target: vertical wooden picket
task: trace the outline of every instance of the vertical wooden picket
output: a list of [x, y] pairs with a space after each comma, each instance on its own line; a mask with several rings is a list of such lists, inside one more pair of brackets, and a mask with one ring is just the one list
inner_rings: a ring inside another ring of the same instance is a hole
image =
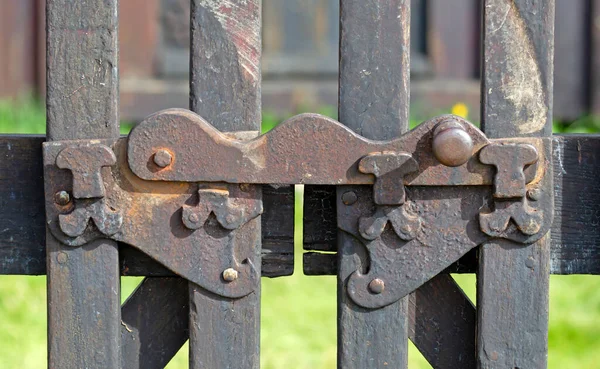
[[[341, 0], [340, 5], [340, 65], [339, 88], [339, 114], [340, 122], [366, 138], [381, 140], [391, 139], [408, 130], [409, 88], [409, 49], [410, 1], [400, 0], [385, 1]], [[408, 310], [408, 297], [386, 307], [375, 310], [361, 308], [352, 302], [345, 291], [346, 281], [350, 274], [361, 268], [359, 255], [364, 247], [354, 238], [341, 232], [338, 242], [338, 367], [343, 369], [356, 368], [407, 368], [408, 332], [407, 314]], [[339, 187], [337, 193], [338, 197], [350, 189]]]
[[[117, 0], [93, 0], [87, 1], [47, 0], [47, 137], [48, 141], [73, 139], [106, 138], [117, 138], [119, 133], [118, 98], [118, 35]], [[64, 246], [47, 231], [48, 317], [49, 368], [71, 369], [90, 368], [121, 368], [120, 329], [120, 284], [118, 262], [118, 250], [116, 242], [107, 240], [98, 240], [81, 247]]]
[[[484, 28], [482, 92], [482, 127], [488, 137], [492, 138], [526, 136], [550, 136], [552, 131], [554, 28], [554, 0], [485, 0], [484, 5]], [[550, 241], [548, 235], [541, 240], [529, 246], [501, 240], [489, 242], [481, 247], [477, 288], [478, 292], [478, 329], [477, 346], [478, 364], [480, 368], [545, 368], [547, 364], [547, 350], [549, 266]]]
[[[261, 120], [260, 86], [261, 80], [260, 60], [261, 52], [261, 0], [242, 0], [224, 2], [209, 0], [191, 0], [191, 52], [190, 105], [192, 110], [202, 116], [218, 129], [224, 132], [235, 132], [241, 139], [259, 135]], [[260, 287], [248, 296], [233, 300], [220, 297], [206, 291], [190, 282], [190, 369], [214, 368], [257, 369], [259, 365], [260, 303]], [[246, 242], [253, 240], [260, 246], [260, 218], [256, 218], [239, 231], [248, 232]], [[260, 262], [255, 267], [260, 270]]]

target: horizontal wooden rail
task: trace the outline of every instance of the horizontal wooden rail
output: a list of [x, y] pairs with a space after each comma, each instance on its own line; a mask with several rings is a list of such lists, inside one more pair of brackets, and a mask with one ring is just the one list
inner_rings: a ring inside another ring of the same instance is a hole
[[[554, 137], [555, 217], [552, 230], [551, 263], [551, 273], [556, 274], [600, 274], [600, 233], [594, 228], [600, 220], [600, 186], [596, 183], [600, 175], [600, 135], [563, 135]], [[40, 136], [0, 136], [0, 247], [0, 274], [41, 275], [46, 274], [45, 239], [45, 219], [43, 189], [43, 174], [41, 145], [45, 138]], [[276, 190], [266, 185], [264, 194], [265, 212], [262, 218], [263, 236], [263, 275], [272, 277], [287, 275], [293, 273], [293, 209], [294, 203], [293, 186]], [[305, 239], [307, 248], [317, 251], [335, 251], [336, 233], [335, 209], [331, 208], [329, 213], [324, 209], [329, 191], [323, 189], [315, 191], [307, 187], [305, 203], [305, 214], [319, 213], [321, 218], [305, 223], [305, 234], [311, 234], [311, 239]], [[121, 245], [121, 271], [123, 275], [142, 276], [173, 276], [171, 272], [140, 252], [126, 245]], [[307, 254], [305, 269], [309, 274], [336, 274], [335, 254]], [[474, 253], [469, 253], [447, 271], [459, 273], [475, 273], [477, 260]]]
[[[46, 137], [36, 136], [1, 135], [0, 141], [0, 274], [33, 275], [41, 275], [46, 274], [45, 220], [43, 182], [42, 145]], [[262, 275], [268, 277], [286, 276], [293, 274], [294, 206], [294, 186], [287, 186], [276, 188], [264, 186], [263, 193], [265, 213], [262, 217], [263, 250], [262, 261]], [[122, 275], [135, 276], [173, 276], [173, 273], [133, 247], [121, 243], [120, 248], [120, 266]]]
[[[550, 269], [552, 274], [600, 274], [600, 232], [596, 232], [596, 226], [600, 219], [600, 188], [597, 184], [597, 179], [600, 174], [600, 135], [555, 135], [553, 139], [553, 149], [555, 212], [551, 238], [551, 252]], [[331, 186], [305, 186], [304, 227], [304, 248], [308, 251], [318, 251], [304, 254], [304, 273], [311, 275], [323, 275], [336, 274], [337, 266], [337, 256], [331, 252], [336, 252], [337, 229], [335, 221], [335, 188]], [[473, 250], [446, 270], [452, 273], [474, 273], [477, 269], [477, 259], [476, 254]], [[330, 253], [318, 253], [324, 251]]]

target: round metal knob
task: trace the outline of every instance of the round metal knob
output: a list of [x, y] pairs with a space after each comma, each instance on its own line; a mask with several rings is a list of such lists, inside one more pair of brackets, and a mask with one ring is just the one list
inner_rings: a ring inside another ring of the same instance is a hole
[[434, 131], [433, 144], [433, 152], [438, 161], [444, 165], [451, 167], [455, 167], [460, 166], [467, 162], [472, 156], [473, 152], [473, 141], [461, 123], [452, 120], [448, 120], [437, 125]]

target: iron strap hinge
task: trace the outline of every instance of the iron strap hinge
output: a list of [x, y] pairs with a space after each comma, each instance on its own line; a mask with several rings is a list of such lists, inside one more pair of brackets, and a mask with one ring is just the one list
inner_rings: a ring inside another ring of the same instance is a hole
[[196, 114], [183, 109], [171, 109], [154, 114], [135, 127], [129, 136], [116, 140], [85, 140], [49, 142], [44, 144], [46, 206], [48, 226], [53, 236], [66, 245], [79, 246], [98, 238], [110, 238], [136, 247], [181, 276], [220, 296], [238, 298], [253, 292], [259, 284], [260, 240], [250, 229], [260, 227], [258, 217], [263, 211], [260, 184], [317, 184], [343, 186], [347, 195], [338, 199], [338, 227], [364, 245], [369, 255], [366, 267], [356, 271], [347, 281], [347, 292], [358, 305], [369, 308], [385, 306], [407, 295], [472, 249], [492, 238], [503, 238], [525, 245], [537, 241], [549, 231], [553, 216], [550, 140], [546, 138], [511, 138], [488, 140], [482, 132], [462, 118], [448, 115], [431, 119], [393, 141], [373, 141], [361, 137], [334, 120], [315, 114], [306, 114], [293, 117], [266, 134], [248, 141], [236, 140], [220, 132]]

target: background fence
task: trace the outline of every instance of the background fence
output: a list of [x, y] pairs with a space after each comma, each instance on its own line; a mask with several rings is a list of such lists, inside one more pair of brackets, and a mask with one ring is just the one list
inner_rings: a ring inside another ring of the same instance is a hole
[[[285, 113], [308, 109], [315, 110], [321, 105], [337, 105], [337, 65], [339, 0], [263, 0], [263, 106], [266, 111]], [[159, 109], [169, 107], [188, 107], [189, 0], [126, 0], [120, 4], [121, 79], [121, 113], [124, 120], [138, 120]], [[412, 116], [419, 118], [446, 111], [456, 102], [463, 102], [472, 110], [472, 117], [478, 117], [479, 99], [479, 54], [480, 0], [412, 0]], [[572, 120], [587, 114], [600, 114], [600, 0], [580, 0], [576, 1], [556, 1], [555, 116], [556, 120]], [[0, 15], [0, 98], [43, 91], [45, 78], [44, 0], [3, 0]]]

